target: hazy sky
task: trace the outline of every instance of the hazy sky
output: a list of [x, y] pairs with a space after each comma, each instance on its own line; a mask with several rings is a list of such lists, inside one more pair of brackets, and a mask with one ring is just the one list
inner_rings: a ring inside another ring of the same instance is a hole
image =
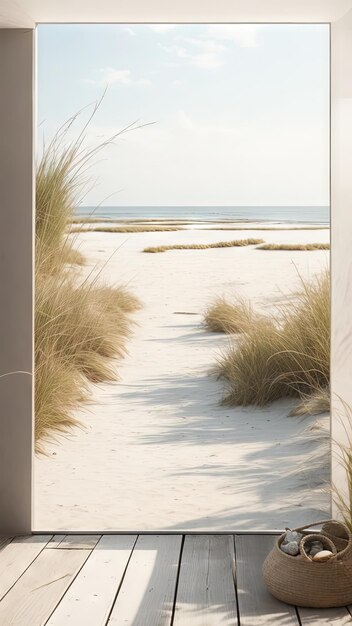
[[48, 139], [59, 126], [74, 113], [99, 98], [108, 84], [108, 89], [103, 102], [88, 132], [88, 145], [96, 144], [134, 121], [156, 123], [126, 135], [104, 151], [91, 173], [99, 181], [85, 199], [84, 204], [96, 205], [112, 194], [103, 204], [112, 205], [327, 205], [329, 201], [328, 187], [329, 87], [329, 30], [325, 25], [49, 25], [38, 27], [38, 45], [39, 133]]

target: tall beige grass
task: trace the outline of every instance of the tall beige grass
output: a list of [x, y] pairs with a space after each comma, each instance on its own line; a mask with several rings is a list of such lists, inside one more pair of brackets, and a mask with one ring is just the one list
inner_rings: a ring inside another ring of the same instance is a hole
[[330, 413], [331, 407], [331, 399], [329, 387], [324, 388], [318, 388], [310, 394], [301, 396], [300, 401], [291, 411], [290, 416], [318, 415], [325, 413]]
[[339, 418], [341, 426], [341, 431], [344, 432], [344, 443], [333, 441], [333, 452], [336, 462], [346, 471], [347, 489], [342, 490], [338, 485], [332, 483], [332, 493], [334, 502], [340, 512], [341, 516], [352, 532], [352, 407], [340, 398], [342, 408], [342, 412]]
[[243, 330], [235, 345], [231, 346], [219, 359], [216, 369], [218, 376], [224, 380], [226, 385], [225, 402], [231, 405], [256, 405], [261, 406], [283, 397], [305, 397], [329, 386], [330, 368], [330, 285], [329, 276], [326, 272], [309, 283], [302, 282], [301, 290], [286, 304], [279, 308], [277, 319], [253, 318]]
[[114, 380], [117, 376], [115, 361], [126, 354], [126, 342], [131, 333], [132, 323], [131, 313], [140, 306], [138, 301], [125, 287], [115, 288], [100, 284], [99, 279], [91, 280], [82, 278], [71, 265], [83, 263], [81, 252], [75, 248], [76, 239], [68, 238], [66, 231], [68, 222], [72, 219], [74, 208], [87, 183], [85, 174], [91, 158], [99, 150], [85, 150], [81, 134], [75, 143], [64, 146], [70, 122], [57, 135], [45, 150], [37, 171], [36, 224], [36, 287], [35, 310], [35, 430], [37, 451], [43, 451], [44, 440], [79, 424], [73, 413], [88, 397], [88, 384]]
[[164, 232], [178, 231], [183, 229], [176, 226], [161, 226], [157, 225], [153, 226], [145, 225], [132, 225], [130, 226], [110, 226], [74, 227], [70, 229], [70, 233], [89, 232], [119, 233], [133, 233], [156, 232]]
[[296, 243], [288, 244], [280, 244], [270, 243], [262, 245], [257, 248], [259, 250], [271, 250], [294, 251], [305, 251], [326, 250], [330, 250], [330, 244], [326, 243], [314, 243], [300, 244]]
[[206, 328], [212, 332], [237, 333], [241, 332], [245, 329], [252, 323], [254, 313], [250, 304], [250, 303], [243, 300], [239, 300], [235, 303], [230, 303], [223, 297], [216, 300], [206, 311], [204, 317], [204, 324]]
[[143, 252], [150, 253], [161, 253], [170, 250], [200, 250], [217, 248], [240, 247], [259, 244], [264, 241], [261, 239], [250, 239], [236, 240], [223, 242], [219, 242], [206, 244], [181, 244], [152, 247], [148, 247], [143, 250]]
[[102, 223], [118, 224], [137, 225], [149, 224], [156, 225], [183, 225], [192, 224], [192, 221], [181, 221], [177, 219], [150, 218], [138, 219], [117, 219], [93, 216], [87, 217], [74, 217], [69, 220], [68, 224], [81, 224], [79, 225]]
[[306, 226], [284, 227], [280, 226], [276, 227], [268, 227], [257, 225], [259, 226], [244, 227], [240, 225], [235, 225], [231, 226], [223, 226], [207, 228], [201, 230], [212, 230], [231, 231], [235, 230], [252, 231], [278, 231], [313, 230], [328, 230], [331, 228], [328, 226]]

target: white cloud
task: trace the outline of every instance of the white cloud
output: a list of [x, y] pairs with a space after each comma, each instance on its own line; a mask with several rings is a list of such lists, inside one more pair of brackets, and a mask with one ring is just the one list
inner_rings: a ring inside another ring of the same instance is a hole
[[224, 45], [217, 42], [211, 39], [202, 39], [193, 37], [193, 38], [188, 37], [184, 37], [182, 40], [186, 43], [191, 45], [204, 51], [215, 53], [221, 53], [227, 50]]
[[111, 84], [117, 83], [124, 84], [130, 84], [132, 79], [131, 78], [131, 74], [130, 70], [119, 70], [111, 67], [100, 69], [101, 77], [101, 82]]
[[258, 47], [258, 38], [259, 26], [254, 24], [216, 24], [214, 25], [208, 25], [207, 36], [220, 40], [227, 41], [231, 41], [243, 48]]
[[126, 26], [123, 28], [124, 32], [125, 32], [131, 36], [136, 36], [136, 34], [134, 30], [131, 27], [127, 26]]
[[[183, 38], [182, 41], [185, 45], [176, 45], [166, 46], [159, 43], [159, 46], [167, 53], [177, 58], [190, 65], [205, 69], [214, 69], [223, 66], [225, 62], [224, 57], [226, 50], [225, 46], [211, 40], [207, 40], [192, 38]], [[175, 66], [175, 62], [171, 62], [171, 66]]]
[[99, 69], [100, 78], [95, 80], [93, 79], [84, 79], [83, 83], [84, 82], [89, 84], [102, 85], [120, 84], [125, 85], [152, 85], [150, 79], [134, 79], [131, 74], [131, 71], [126, 69], [118, 69], [111, 67]]
[[150, 24], [149, 27], [151, 29], [155, 32], [163, 34], [166, 33], [175, 28], [175, 25], [173, 24]]
[[179, 110], [176, 115], [176, 125], [183, 130], [189, 131], [200, 136], [206, 136], [212, 134], [219, 136], [227, 135], [226, 136], [234, 135], [238, 136], [246, 131], [246, 127], [242, 124], [240, 128], [233, 126], [226, 126], [215, 123], [202, 123], [194, 120], [183, 110]]
[[191, 64], [197, 67], [205, 69], [214, 69], [220, 67], [224, 65], [224, 61], [218, 57], [213, 53], [199, 53], [191, 57]]

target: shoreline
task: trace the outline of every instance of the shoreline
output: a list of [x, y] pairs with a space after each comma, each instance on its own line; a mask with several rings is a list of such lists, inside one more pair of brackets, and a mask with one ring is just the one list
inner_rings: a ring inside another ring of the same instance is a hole
[[154, 220], [159, 221], [172, 220], [196, 222], [203, 221], [243, 223], [248, 222], [262, 223], [266, 222], [297, 223], [317, 223], [323, 225], [330, 225], [330, 206], [324, 206], [230, 206], [216, 206], [210, 205], [202, 206], [104, 206], [89, 207], [81, 206], [76, 209], [74, 217], [101, 217], [126, 222], [132, 220]]

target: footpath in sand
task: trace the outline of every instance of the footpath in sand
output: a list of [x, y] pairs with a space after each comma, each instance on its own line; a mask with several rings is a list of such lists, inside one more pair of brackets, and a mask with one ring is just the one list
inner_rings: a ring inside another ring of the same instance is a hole
[[[328, 241], [330, 231], [222, 231], [187, 230], [183, 231], [129, 234], [80, 233], [77, 244], [88, 259], [86, 271], [101, 271], [101, 278], [110, 283], [125, 283], [143, 302], [143, 309], [134, 316], [138, 324], [128, 346], [129, 354], [119, 366], [120, 382], [94, 387], [92, 403], [79, 416], [85, 427], [46, 447], [47, 455], [38, 457], [35, 464], [35, 529], [40, 530], [205, 530], [278, 529], [322, 516], [328, 510], [329, 496], [319, 492], [313, 497], [307, 489], [315, 477], [308, 460], [315, 448], [296, 438], [313, 422], [287, 416], [293, 402], [281, 401], [263, 409], [221, 407], [222, 384], [208, 374], [218, 355], [227, 343], [228, 337], [207, 332], [202, 325], [202, 312], [216, 296], [238, 294], [250, 297], [255, 305], [270, 313], [271, 307], [299, 284], [298, 273], [307, 278], [328, 265], [329, 253], [324, 251], [306, 252], [258, 251], [255, 247], [172, 251], [161, 254], [142, 254], [143, 247], [181, 243], [204, 243], [251, 237], [262, 237], [265, 241], [283, 243]], [[305, 462], [307, 471], [295, 472]]]

